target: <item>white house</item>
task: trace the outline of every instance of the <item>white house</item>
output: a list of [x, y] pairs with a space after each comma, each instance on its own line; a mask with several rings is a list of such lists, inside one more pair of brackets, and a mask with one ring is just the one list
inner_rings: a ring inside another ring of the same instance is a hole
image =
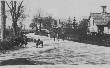
[[110, 34], [110, 13], [107, 13], [106, 10], [106, 6], [101, 6], [103, 10], [103, 12], [101, 13], [90, 13], [89, 21], [88, 26], [89, 32], [93, 33], [93, 32], [97, 33], [101, 32], [102, 33]]

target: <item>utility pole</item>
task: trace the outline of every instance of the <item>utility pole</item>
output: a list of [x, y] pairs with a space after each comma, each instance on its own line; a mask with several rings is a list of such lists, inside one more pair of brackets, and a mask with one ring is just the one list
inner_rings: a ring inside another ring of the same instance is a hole
[[1, 2], [1, 40], [2, 42], [5, 38], [5, 27], [6, 21], [5, 8], [5, 1], [3, 0]]

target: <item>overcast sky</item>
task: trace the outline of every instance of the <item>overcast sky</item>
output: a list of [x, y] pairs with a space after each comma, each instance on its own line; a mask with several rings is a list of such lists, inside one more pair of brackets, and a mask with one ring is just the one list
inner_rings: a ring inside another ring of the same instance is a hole
[[[90, 12], [102, 12], [102, 8], [99, 6], [107, 6], [107, 12], [110, 12], [110, 0], [24, 0], [23, 4], [25, 5], [27, 12], [27, 14], [29, 14], [31, 18], [30, 18], [26, 21], [30, 22], [28, 21], [33, 17], [31, 16], [35, 15], [37, 9], [40, 9], [45, 13], [43, 14], [48, 13], [53, 15], [53, 17], [58, 18], [64, 18], [64, 19], [69, 17], [73, 18], [75, 16], [77, 20], [81, 20], [79, 19], [82, 18], [84, 16], [89, 16], [90, 14]], [[17, 0], [20, 1], [22, 0]], [[6, 0], [8, 1], [10, 0]], [[1, 2], [0, 4], [1, 6]]]
[[81, 18], [83, 16], [87, 16], [91, 13], [89, 12], [102, 12], [102, 9], [99, 7], [105, 5], [107, 6], [107, 11], [110, 12], [110, 0], [24, 0], [28, 2], [25, 3], [28, 4], [29, 7], [28, 7], [32, 12], [33, 14], [37, 8], [41, 8], [41, 10], [44, 10], [42, 11], [47, 12], [53, 14], [53, 16], [58, 18], [62, 18], [66, 17], [66, 18], [70, 16], [72, 17], [75, 16], [79, 18]]

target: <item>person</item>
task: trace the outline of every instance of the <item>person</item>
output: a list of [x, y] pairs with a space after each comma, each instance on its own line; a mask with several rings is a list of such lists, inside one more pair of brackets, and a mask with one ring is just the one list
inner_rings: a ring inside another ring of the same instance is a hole
[[55, 40], [55, 32], [54, 34], [54, 42]]
[[48, 33], [47, 36], [50, 37], [50, 33]]
[[36, 48], [38, 48], [38, 45], [42, 44], [42, 48], [43, 46], [43, 41], [42, 41], [39, 39], [38, 39], [36, 44]]
[[59, 39], [59, 34], [57, 32], [56, 37], [57, 35], [57, 40], [59, 41], [58, 37]]
[[62, 34], [63, 42], [64, 40], [64, 31]]
[[47, 34], [49, 38], [50, 36], [50, 34], [48, 30]]
[[35, 35], [38, 35], [38, 27], [36, 27]]

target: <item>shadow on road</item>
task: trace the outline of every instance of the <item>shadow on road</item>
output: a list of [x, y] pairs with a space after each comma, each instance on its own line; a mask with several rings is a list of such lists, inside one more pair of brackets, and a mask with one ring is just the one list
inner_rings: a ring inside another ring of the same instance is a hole
[[51, 63], [39, 61], [32, 61], [27, 58], [15, 58], [17, 59], [13, 59], [5, 60], [1, 62], [0, 61], [0, 66], [9, 65], [54, 65], [54, 63]]

